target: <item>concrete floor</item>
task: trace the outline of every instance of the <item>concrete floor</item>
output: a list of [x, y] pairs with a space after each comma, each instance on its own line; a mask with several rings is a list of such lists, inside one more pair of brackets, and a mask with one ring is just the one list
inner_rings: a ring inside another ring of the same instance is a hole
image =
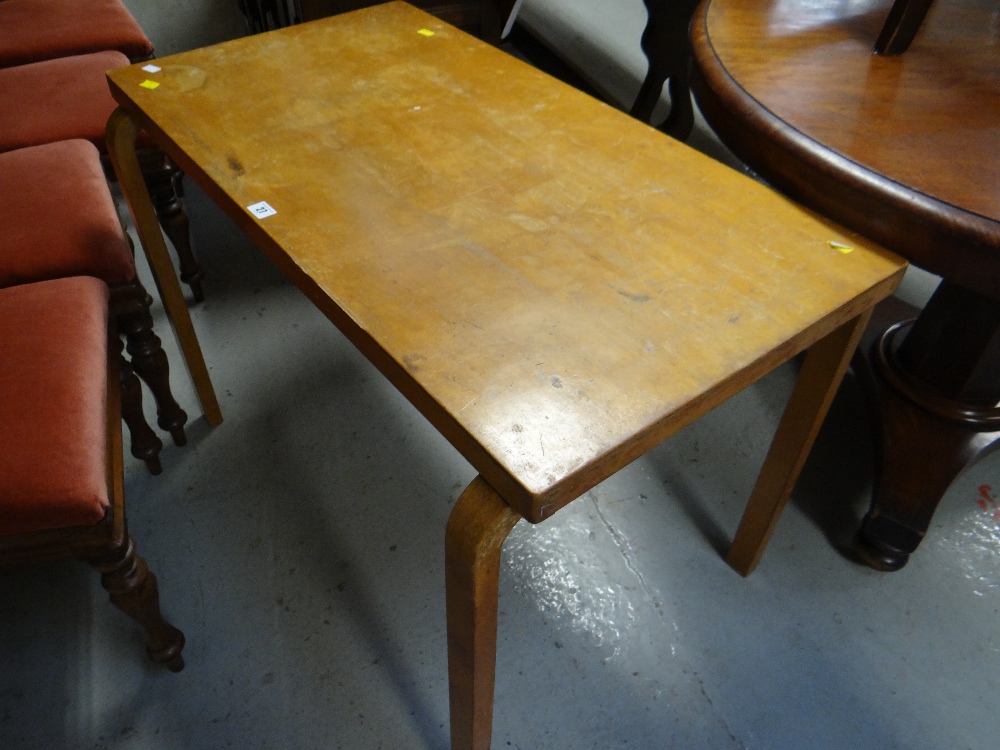
[[[163, 610], [187, 634], [186, 669], [176, 676], [145, 661], [139, 629], [109, 605], [95, 573], [71, 562], [0, 572], [0, 748], [409, 748], [448, 748], [442, 533], [452, 504], [475, 472], [189, 181], [188, 204], [196, 251], [207, 273], [206, 302], [191, 309], [226, 419], [219, 428], [206, 427], [163, 316], [156, 322], [172, 360], [174, 391], [191, 416], [188, 447], [163, 449], [164, 474], [153, 478], [130, 456], [126, 462], [126, 493], [132, 532], [160, 582]], [[872, 444], [855, 383], [846, 381], [760, 567], [744, 581], [719, 557], [733, 532], [796, 373], [790, 364], [731, 400], [539, 526], [518, 525], [505, 546], [501, 584], [494, 748], [762, 748], [994, 749], [1000, 724], [994, 704], [1000, 688], [1000, 499], [1000, 462], [988, 459], [970, 470], [949, 492], [920, 551], [902, 572], [881, 575], [849, 560], [849, 539], [870, 495]]]

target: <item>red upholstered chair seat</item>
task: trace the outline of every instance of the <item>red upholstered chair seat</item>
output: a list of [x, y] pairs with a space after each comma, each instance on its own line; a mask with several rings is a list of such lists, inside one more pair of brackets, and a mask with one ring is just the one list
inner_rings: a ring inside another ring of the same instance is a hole
[[[110, 93], [105, 76], [106, 71], [128, 65], [129, 59], [120, 52], [109, 51], [51, 60], [0, 70], [0, 106], [4, 113], [0, 120], [0, 152], [62, 140], [81, 138], [91, 141], [102, 153], [106, 152], [105, 127], [108, 119], [117, 106]], [[143, 143], [141, 134], [139, 148], [149, 144]], [[2, 0], [2, 4], [13, 0]]]
[[132, 59], [145, 59], [153, 53], [153, 45], [120, 0], [3, 0], [0, 4], [0, 68], [63, 57], [115, 49]]
[[77, 139], [31, 147], [0, 154], [0, 230], [0, 287], [68, 276], [95, 276], [110, 284], [128, 283], [136, 277], [136, 268], [109, 191], [97, 149], [91, 142]]
[[0, 515], [0, 568], [71, 557], [84, 560], [101, 573], [102, 584], [114, 604], [146, 630], [148, 657], [176, 672], [183, 668], [184, 635], [161, 616], [157, 581], [144, 559], [137, 555], [135, 541], [129, 534], [124, 505], [119, 400], [127, 390], [116, 362], [121, 355], [107, 346], [114, 338], [108, 318], [109, 290], [103, 282], [91, 277], [71, 277], [0, 289]]
[[[74, 276], [94, 276], [111, 286], [111, 307], [126, 338], [135, 371], [147, 382], [156, 400], [159, 426], [170, 431], [178, 445], [184, 445], [186, 414], [173, 397], [169, 383], [169, 364], [153, 328], [146, 293], [137, 277], [135, 263], [111, 197], [99, 154], [93, 143], [79, 139], [23, 148], [0, 155], [0, 246], [0, 288], [39, 281]], [[159, 453], [163, 444], [147, 424], [141, 406], [141, 393], [136, 389], [135, 398], [124, 402], [122, 411], [130, 429], [132, 454], [145, 461], [153, 473], [160, 473]]]
[[95, 278], [77, 277], [54, 280], [0, 290], [0, 421], [0, 535], [95, 524], [103, 518], [109, 506], [106, 409], [107, 383], [108, 288]]
[[[106, 154], [105, 128], [109, 118], [117, 106], [110, 93], [105, 74], [109, 70], [128, 65], [128, 59], [120, 52], [109, 51], [50, 60], [0, 70], [0, 153], [31, 146], [73, 139], [85, 139], [93, 143], [102, 154]], [[196, 301], [204, 299], [201, 284], [203, 274], [191, 249], [187, 218], [179, 190], [181, 172], [152, 142], [142, 130], [136, 141], [142, 171], [163, 229], [172, 242], [181, 262], [181, 279], [191, 285]], [[12, 0], [0, 0], [1, 5]]]

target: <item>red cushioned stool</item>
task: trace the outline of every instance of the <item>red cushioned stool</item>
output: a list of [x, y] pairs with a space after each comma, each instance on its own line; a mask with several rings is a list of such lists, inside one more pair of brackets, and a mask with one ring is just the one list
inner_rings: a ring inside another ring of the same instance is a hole
[[[78, 138], [91, 141], [101, 152], [105, 173], [109, 179], [116, 179], [106, 155], [105, 128], [108, 119], [117, 106], [110, 94], [105, 75], [106, 71], [127, 65], [129, 61], [122, 53], [109, 51], [50, 60], [0, 70], [0, 143], [0, 153], [20, 148]], [[189, 284], [197, 301], [203, 300], [201, 281], [203, 275], [191, 250], [188, 222], [181, 197], [181, 172], [161, 151], [140, 135], [138, 154], [141, 167], [160, 222], [178, 254], [182, 280]]]
[[[102, 279], [111, 289], [111, 309], [126, 337], [134, 369], [149, 386], [156, 399], [159, 426], [169, 431], [178, 445], [186, 443], [184, 428], [187, 417], [170, 392], [168, 360], [154, 331], [148, 296], [137, 277], [134, 259], [111, 196], [96, 147], [86, 140], [69, 140], [0, 153], [0, 215], [0, 288], [61, 277], [87, 275]], [[158, 454], [162, 444], [146, 423], [140, 408], [137, 414], [128, 409], [123, 410], [132, 438], [132, 454], [145, 461], [153, 473], [159, 473]]]
[[108, 289], [102, 281], [87, 277], [75, 277], [0, 289], [0, 331], [4, 362], [0, 372], [0, 567], [71, 557], [83, 559], [102, 574], [102, 582], [113, 603], [143, 627], [149, 636], [147, 651], [151, 659], [175, 671], [182, 669], [183, 634], [161, 617], [157, 582], [144, 560], [135, 554], [135, 543], [128, 533], [124, 508], [118, 365], [120, 345], [108, 318]]
[[56, 58], [115, 49], [134, 61], [149, 59], [153, 53], [153, 46], [137, 22], [120, 0], [3, 0], [0, 4], [0, 67], [7, 67]]

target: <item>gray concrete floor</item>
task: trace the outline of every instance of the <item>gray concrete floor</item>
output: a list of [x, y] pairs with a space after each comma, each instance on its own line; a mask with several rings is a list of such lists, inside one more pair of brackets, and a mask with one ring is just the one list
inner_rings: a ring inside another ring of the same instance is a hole
[[[141, 632], [109, 604], [95, 573], [69, 562], [0, 572], [0, 748], [448, 748], [442, 533], [452, 504], [475, 472], [190, 182], [188, 204], [196, 251], [207, 273], [206, 302], [191, 309], [226, 419], [217, 429], [205, 424], [163, 315], [156, 322], [174, 365], [174, 390], [191, 416], [188, 447], [163, 449], [164, 474], [153, 478], [130, 456], [126, 462], [126, 493], [132, 533], [160, 582], [163, 611], [187, 634], [186, 669], [176, 676], [145, 661]], [[760, 567], [748, 580], [730, 571], [720, 556], [733, 532], [796, 374], [792, 363], [740, 394], [539, 526], [518, 525], [505, 546], [501, 583], [494, 748], [796, 748], [988, 749], [997, 747], [996, 696], [1000, 687], [1000, 514], [1000, 462], [990, 459], [972, 468], [949, 492], [920, 551], [902, 572], [882, 575], [850, 561], [849, 540], [869, 497], [872, 467], [870, 430], [854, 381], [846, 381]]]

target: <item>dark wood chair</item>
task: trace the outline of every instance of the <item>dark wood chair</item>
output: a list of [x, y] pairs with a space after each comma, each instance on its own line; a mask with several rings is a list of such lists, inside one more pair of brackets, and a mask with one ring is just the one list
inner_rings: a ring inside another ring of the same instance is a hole
[[243, 15], [247, 26], [248, 33], [253, 34], [284, 27], [295, 22], [286, 0], [237, 0], [238, 8]]
[[[159, 426], [169, 432], [177, 445], [184, 445], [187, 416], [171, 394], [168, 361], [153, 327], [149, 296], [138, 279], [133, 254], [115, 208], [96, 147], [86, 140], [69, 140], [0, 153], [0, 193], [6, 197], [0, 204], [0, 288], [55, 278], [84, 275], [98, 277], [111, 287], [111, 310], [127, 340], [131, 364], [150, 388], [156, 400]], [[151, 472], [157, 475], [161, 470], [158, 454], [163, 445], [142, 418], [141, 409], [124, 411], [132, 436], [132, 454], [145, 461]]]
[[157, 580], [136, 552], [134, 539], [128, 533], [123, 496], [122, 445], [118, 371], [120, 344], [108, 314], [108, 289], [102, 281], [87, 277], [74, 277], [0, 289], [0, 340], [4, 341], [0, 384], [0, 568], [72, 557], [88, 562], [100, 575], [113, 603], [148, 632], [148, 657], [176, 672], [183, 668], [184, 635], [161, 616]]
[[883, 55], [897, 55], [905, 52], [913, 41], [933, 3], [933, 0], [895, 0], [875, 43], [875, 53]]
[[688, 28], [698, 0], [644, 0], [648, 15], [648, 21], [641, 38], [641, 46], [649, 64], [647, 74], [629, 114], [649, 124], [660, 99], [664, 85], [668, 84], [671, 106], [667, 119], [657, 125], [662, 131], [682, 141], [690, 135], [694, 122], [694, 113], [689, 82], [689, 69], [691, 61], [691, 50]]
[[[647, 13], [647, 22], [640, 39], [641, 47], [647, 61], [647, 72], [629, 112], [634, 117], [648, 124], [653, 124], [668, 135], [683, 141], [690, 135], [694, 122], [694, 110], [689, 84], [689, 70], [691, 59], [691, 48], [688, 33], [689, 24], [698, 0], [643, 0]], [[516, 35], [516, 48], [533, 64], [565, 82], [598, 98], [607, 98], [594, 89], [587, 80], [588, 71], [580, 64], [562, 60], [558, 52], [554, 52], [547, 41], [528, 34]], [[653, 122], [654, 113], [660, 101], [665, 84], [668, 86], [671, 107], [665, 119], [657, 123]], [[615, 101], [612, 106], [621, 106], [621, 102]]]

